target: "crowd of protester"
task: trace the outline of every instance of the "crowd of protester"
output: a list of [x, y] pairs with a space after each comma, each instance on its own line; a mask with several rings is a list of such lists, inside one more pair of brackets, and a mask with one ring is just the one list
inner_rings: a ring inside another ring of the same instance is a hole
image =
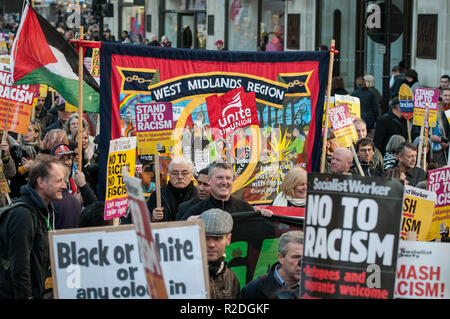
[[[12, 200], [23, 199], [23, 205], [15, 208], [8, 222], [22, 229], [18, 233], [11, 227], [0, 232], [2, 242], [16, 242], [8, 247], [9, 251], [1, 256], [0, 297], [41, 298], [45, 295], [49, 263], [48, 241], [45, 244], [46, 232], [51, 230], [110, 225], [110, 221], [103, 220], [104, 202], [98, 201], [98, 134], [87, 112], [80, 121], [78, 114], [66, 110], [65, 103], [58, 103], [52, 94], [38, 97], [34, 119], [30, 123], [26, 134], [9, 133], [4, 139], [1, 131], [1, 166], [6, 178], [10, 181]], [[244, 287], [239, 287], [235, 274], [227, 270], [223, 250], [229, 244], [233, 221], [231, 215], [241, 212], [254, 212], [269, 218], [274, 214], [269, 210], [262, 209], [232, 195], [233, 168], [231, 164], [216, 162], [194, 175], [194, 163], [182, 158], [174, 158], [168, 168], [170, 179], [161, 187], [162, 205], [157, 208], [155, 191], [147, 200], [151, 222], [201, 219], [205, 220], [210, 278], [210, 295], [216, 298], [274, 298], [279, 287], [294, 289], [299, 285], [303, 236], [302, 232], [289, 233], [280, 239], [278, 262], [270, 269], [269, 273]], [[393, 69], [390, 104], [388, 108], [382, 105], [381, 95], [374, 86], [374, 77], [369, 75], [358, 77], [352, 95], [360, 98], [362, 118], [353, 120], [358, 133], [355, 158], [349, 149], [339, 147], [333, 134], [327, 137], [325, 172], [334, 174], [380, 176], [399, 179], [404, 183], [414, 186], [426, 187], [427, 171], [447, 165], [450, 132], [449, 123], [443, 112], [450, 109], [450, 89], [448, 76], [442, 76], [439, 89], [440, 94], [437, 129], [431, 129], [425, 167], [416, 167], [419, 128], [413, 126], [410, 133], [407, 129], [406, 120], [402, 117], [397, 96], [401, 84], [407, 84], [412, 90], [420, 85], [418, 73], [398, 66]], [[295, 166], [287, 172], [271, 205], [289, 207], [305, 207], [307, 192], [307, 171]], [[155, 36], [149, 40], [137, 35], [132, 40], [128, 32], [122, 31], [120, 42], [169, 47], [171, 43], [164, 35], [160, 42]], [[88, 12], [82, 12], [82, 23], [88, 26], [86, 36], [87, 40], [99, 40], [99, 30], [96, 19]], [[62, 9], [52, 23], [68, 40], [74, 37], [73, 30], [67, 27], [65, 13]], [[18, 219], [28, 214], [40, 220], [38, 238], [31, 238], [23, 232], [37, 227], [31, 218]], [[347, 94], [342, 78], [336, 77], [332, 83], [332, 94]], [[13, 32], [17, 27], [17, 17], [3, 17], [2, 26]], [[0, 207], [7, 206], [8, 197], [0, 193]], [[104, 34], [106, 41], [117, 41], [106, 28]], [[82, 167], [78, 167], [78, 150], [82, 148]], [[78, 145], [78, 128], [81, 124], [82, 144]], [[129, 213], [121, 222], [132, 223]], [[274, 289], [265, 289], [263, 283], [269, 283]], [[287, 259], [294, 263], [293, 267], [287, 267]]]

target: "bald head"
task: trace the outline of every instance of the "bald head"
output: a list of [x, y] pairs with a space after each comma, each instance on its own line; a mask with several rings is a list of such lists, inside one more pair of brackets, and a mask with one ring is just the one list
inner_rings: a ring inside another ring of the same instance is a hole
[[353, 156], [352, 152], [349, 149], [345, 148], [338, 148], [333, 154], [330, 169], [331, 173], [336, 174], [345, 174], [349, 173], [351, 166], [352, 166]]

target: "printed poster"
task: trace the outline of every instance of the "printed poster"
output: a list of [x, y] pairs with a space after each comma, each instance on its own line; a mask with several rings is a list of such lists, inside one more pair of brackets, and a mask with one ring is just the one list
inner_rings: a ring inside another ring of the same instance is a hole
[[122, 168], [127, 167], [130, 172], [135, 172], [136, 150], [136, 137], [130, 137], [128, 138], [122, 138], [110, 141], [110, 146], [108, 158], [108, 170], [106, 188], [106, 195], [104, 219], [107, 220], [124, 216], [128, 206], [128, 201], [126, 189], [122, 174]]
[[414, 92], [414, 106], [413, 125], [424, 126], [424, 122], [426, 117], [426, 110], [428, 107], [428, 127], [436, 127], [437, 106], [439, 99], [439, 89], [434, 89], [416, 88]]
[[391, 299], [394, 295], [394, 286], [402, 207], [403, 186], [398, 180], [392, 179], [310, 173], [308, 177], [308, 194], [304, 229], [305, 237], [302, 264], [301, 297], [306, 299], [313, 298], [338, 299]]
[[358, 141], [358, 137], [356, 129], [354, 125], [353, 120], [349, 111], [346, 104], [333, 106], [333, 108], [329, 110], [329, 116], [330, 120], [333, 130], [335, 136], [340, 147], [344, 147], [346, 148], [351, 146]]
[[441, 169], [432, 170], [428, 172], [428, 190], [436, 193], [436, 203], [429, 233], [428, 240], [433, 240], [442, 237], [442, 234], [446, 232], [448, 235], [450, 224], [450, 167], [440, 168]]
[[355, 118], [361, 118], [361, 107], [360, 100], [358, 97], [354, 97], [349, 95], [340, 95], [336, 94], [335, 96], [335, 100], [334, 105], [339, 105], [346, 104], [352, 117]]

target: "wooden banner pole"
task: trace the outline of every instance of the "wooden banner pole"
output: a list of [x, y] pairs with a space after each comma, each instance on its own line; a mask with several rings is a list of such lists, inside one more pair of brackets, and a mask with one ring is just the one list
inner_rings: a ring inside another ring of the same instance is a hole
[[423, 142], [424, 130], [424, 126], [421, 126], [419, 141], [418, 153], [417, 158], [417, 162], [416, 166], [418, 167], [422, 167], [421, 164], [422, 154]]
[[157, 204], [157, 208], [161, 208], [161, 199], [160, 180], [160, 155], [158, 154], [154, 154], [155, 168], [155, 187]]
[[351, 145], [350, 147], [352, 151], [354, 158], [356, 164], [359, 171], [361, 175], [362, 176], [364, 177], [365, 175], [363, 170], [360, 164], [356, 151], [354, 147], [354, 145]]
[[409, 142], [412, 143], [411, 130], [410, 120], [407, 120], [407, 126], [408, 134]]
[[[82, 139], [83, 117], [83, 68], [84, 64], [83, 51], [83, 47], [79, 45], [79, 67], [78, 71], [79, 79], [79, 90], [78, 113], [78, 168], [81, 173], [82, 169], [82, 152], [83, 154], [82, 145]], [[80, 25], [80, 36], [79, 40], [81, 41], [84, 35], [83, 32], [84, 27]]]
[[330, 58], [328, 74], [328, 78], [327, 91], [326, 101], [325, 122], [325, 126], [323, 130], [323, 134], [322, 149], [321, 158], [320, 173], [324, 173], [325, 164], [326, 156], [326, 145], [328, 134], [329, 112], [329, 107], [331, 96], [331, 88], [333, 68], [334, 62], [335, 44], [335, 40], [332, 38], [331, 43]]

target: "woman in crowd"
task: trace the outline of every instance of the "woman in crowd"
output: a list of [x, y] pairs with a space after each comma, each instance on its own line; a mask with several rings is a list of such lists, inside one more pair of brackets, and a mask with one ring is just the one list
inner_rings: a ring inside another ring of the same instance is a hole
[[361, 116], [367, 124], [367, 130], [368, 132], [373, 129], [378, 116], [378, 108], [375, 97], [372, 92], [369, 91], [363, 78], [364, 77], [358, 77], [356, 80], [356, 88], [352, 94], [352, 96], [357, 97], [360, 99]]
[[408, 72], [407, 70], [406, 77], [407, 83], [411, 89], [411, 90], [414, 95], [414, 91], [415, 89], [420, 87], [418, 76], [417, 72], [414, 70], [409, 70]]
[[348, 93], [345, 89], [345, 86], [344, 81], [342, 77], [334, 76], [331, 83], [331, 96], [334, 96], [335, 94], [342, 95], [348, 95]]
[[271, 206], [296, 207], [304, 207], [306, 202], [307, 188], [307, 172], [303, 168], [299, 167], [294, 167], [287, 172], [281, 186], [280, 187], [280, 191], [274, 200]]
[[397, 166], [397, 159], [396, 157], [397, 153], [397, 149], [400, 145], [401, 143], [405, 142], [405, 140], [403, 136], [399, 135], [392, 135], [386, 147], [386, 152], [383, 158], [383, 167], [384, 171], [385, 171], [396, 166]]
[[41, 150], [41, 127], [39, 123], [34, 121], [31, 121], [28, 127], [27, 134], [21, 136], [20, 143], [15, 143], [11, 148], [11, 154], [16, 166], [17, 173], [14, 177], [10, 179], [11, 183], [10, 182], [11, 196], [14, 197], [20, 197], [20, 187], [27, 183], [28, 174], [35, 158]]

